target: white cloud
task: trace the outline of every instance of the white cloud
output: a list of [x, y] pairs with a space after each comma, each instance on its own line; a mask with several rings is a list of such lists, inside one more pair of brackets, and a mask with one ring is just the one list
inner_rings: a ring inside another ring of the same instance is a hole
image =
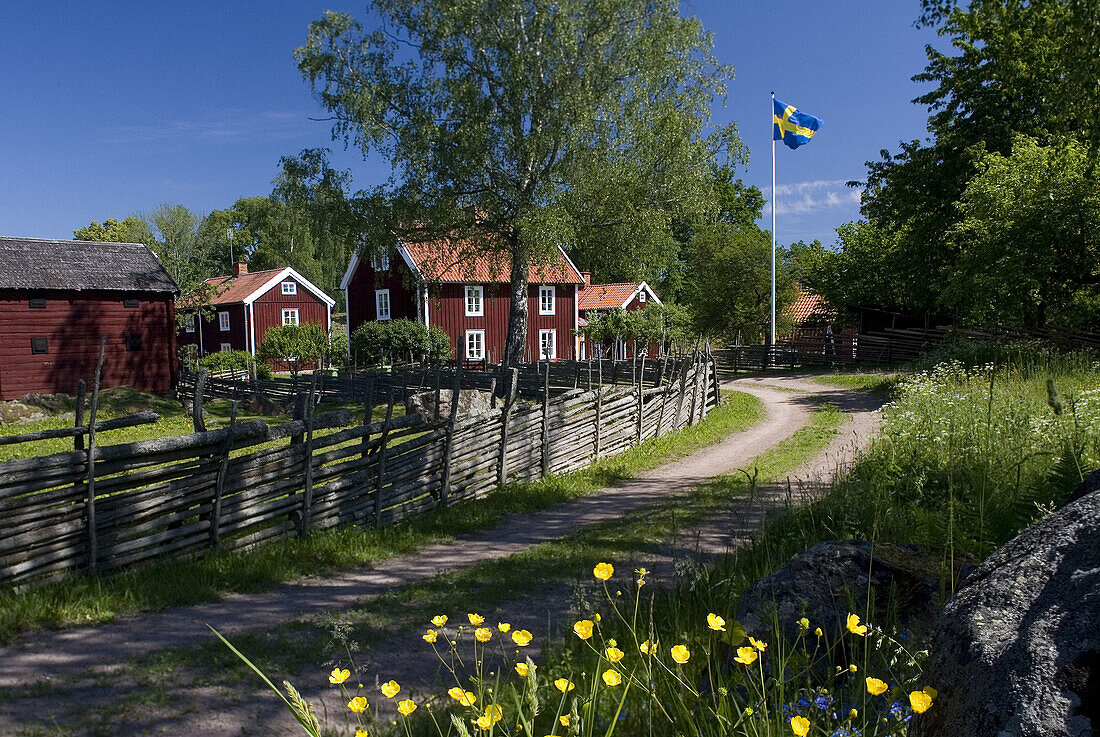
[[[816, 181], [777, 185], [775, 203], [777, 216], [788, 215], [808, 215], [830, 210], [859, 208], [862, 188], [846, 187], [846, 180], [820, 180]], [[770, 188], [766, 188], [765, 196], [770, 197]]]
[[299, 137], [316, 129], [316, 124], [309, 120], [305, 113], [286, 111], [248, 111], [237, 109], [230, 109], [221, 112], [191, 119], [180, 119], [126, 126], [118, 126], [108, 131], [105, 142], [127, 144], [156, 143], [168, 141], [211, 143], [230, 143], [285, 140]]

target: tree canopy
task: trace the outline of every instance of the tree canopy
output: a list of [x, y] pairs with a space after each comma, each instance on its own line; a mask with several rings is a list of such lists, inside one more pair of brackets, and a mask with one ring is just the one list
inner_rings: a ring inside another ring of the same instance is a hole
[[399, 230], [404, 238], [431, 237], [462, 230], [480, 250], [503, 254], [511, 259], [511, 303], [505, 361], [522, 361], [526, 334], [528, 266], [567, 242], [594, 261], [631, 259], [640, 273], [665, 260], [675, 247], [671, 224], [676, 217], [699, 215], [711, 207], [705, 175], [716, 157], [737, 157], [741, 147], [733, 126], [709, 128], [709, 107], [733, 72], [712, 58], [710, 37], [696, 20], [681, 17], [675, 0], [505, 0], [490, 7], [473, 0], [375, 0], [371, 8], [382, 22], [369, 32], [347, 14], [330, 12], [310, 26], [307, 43], [296, 51], [299, 67], [334, 117], [333, 136], [389, 158], [396, 172], [386, 195], [395, 204], [371, 239], [376, 246], [386, 245], [387, 230]]

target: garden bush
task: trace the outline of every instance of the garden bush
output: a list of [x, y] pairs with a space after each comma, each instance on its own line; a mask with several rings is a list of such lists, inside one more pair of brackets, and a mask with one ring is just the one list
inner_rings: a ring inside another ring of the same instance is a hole
[[273, 374], [271, 368], [263, 362], [258, 362], [248, 351], [223, 351], [208, 354], [199, 359], [198, 366], [211, 372], [231, 371], [238, 376], [251, 375], [253, 365], [255, 364], [256, 376], [260, 379], [271, 379]]
[[434, 361], [448, 360], [453, 355], [448, 335], [439, 327], [433, 326], [429, 329], [421, 323], [405, 319], [367, 322], [359, 326], [352, 335], [351, 342], [352, 351], [358, 363], [369, 365], [387, 362], [398, 363], [415, 362], [425, 356]]

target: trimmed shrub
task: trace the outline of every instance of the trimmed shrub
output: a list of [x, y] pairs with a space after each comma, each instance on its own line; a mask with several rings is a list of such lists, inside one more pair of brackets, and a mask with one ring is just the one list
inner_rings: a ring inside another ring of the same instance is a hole
[[208, 354], [199, 359], [199, 367], [211, 372], [231, 371], [240, 375], [251, 375], [252, 365], [256, 363], [256, 376], [260, 379], [270, 379], [273, 375], [270, 367], [263, 363], [257, 361], [246, 351], [223, 351]]
[[431, 360], [445, 360], [452, 357], [450, 339], [442, 329], [434, 326], [428, 329], [421, 323], [406, 319], [368, 322], [356, 328], [350, 341], [359, 363], [376, 364], [385, 362], [402, 363], [417, 361], [424, 355]]

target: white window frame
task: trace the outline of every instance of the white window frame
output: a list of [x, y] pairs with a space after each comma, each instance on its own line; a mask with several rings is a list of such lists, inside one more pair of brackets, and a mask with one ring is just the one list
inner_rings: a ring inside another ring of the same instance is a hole
[[638, 299], [639, 303], [645, 303], [647, 298], [647, 294], [645, 289], [639, 290]]
[[[464, 285], [464, 314], [468, 317], [477, 317], [484, 316], [484, 287], [479, 285]], [[476, 306], [471, 309], [471, 299], [472, 295], [476, 301]]]
[[382, 321], [386, 321], [390, 320], [392, 315], [390, 293], [390, 289], [380, 289], [375, 291], [375, 299], [377, 320]]
[[[539, 351], [538, 360], [557, 359], [556, 344], [556, 329], [539, 329], [539, 340], [538, 347]], [[545, 349], [547, 343], [545, 338], [549, 338], [549, 344], [550, 350], [548, 353]]]
[[299, 310], [295, 308], [284, 308], [282, 311], [282, 326], [298, 325], [300, 324], [299, 317]]
[[[553, 285], [540, 285], [539, 290], [538, 315], [556, 315], [556, 287]], [[546, 302], [548, 298], [549, 307], [546, 307]]]
[[230, 323], [230, 316], [228, 311], [218, 311], [219, 329], [221, 331], [230, 331], [231, 328]]
[[191, 314], [189, 318], [185, 323], [185, 332], [192, 333], [196, 332], [197, 314]]
[[385, 272], [389, 270], [389, 256], [388, 252], [382, 252], [384, 253], [372, 255], [371, 264], [375, 272]]
[[220, 343], [219, 352], [229, 352], [233, 350], [232, 343]]
[[284, 295], [297, 295], [297, 284], [292, 281], [284, 281], [281, 285], [281, 293]]
[[[484, 360], [486, 353], [486, 330], [467, 330], [465, 333], [465, 349], [464, 351], [466, 360]], [[477, 351], [472, 350], [474, 346], [471, 338], [476, 336], [478, 339]]]

